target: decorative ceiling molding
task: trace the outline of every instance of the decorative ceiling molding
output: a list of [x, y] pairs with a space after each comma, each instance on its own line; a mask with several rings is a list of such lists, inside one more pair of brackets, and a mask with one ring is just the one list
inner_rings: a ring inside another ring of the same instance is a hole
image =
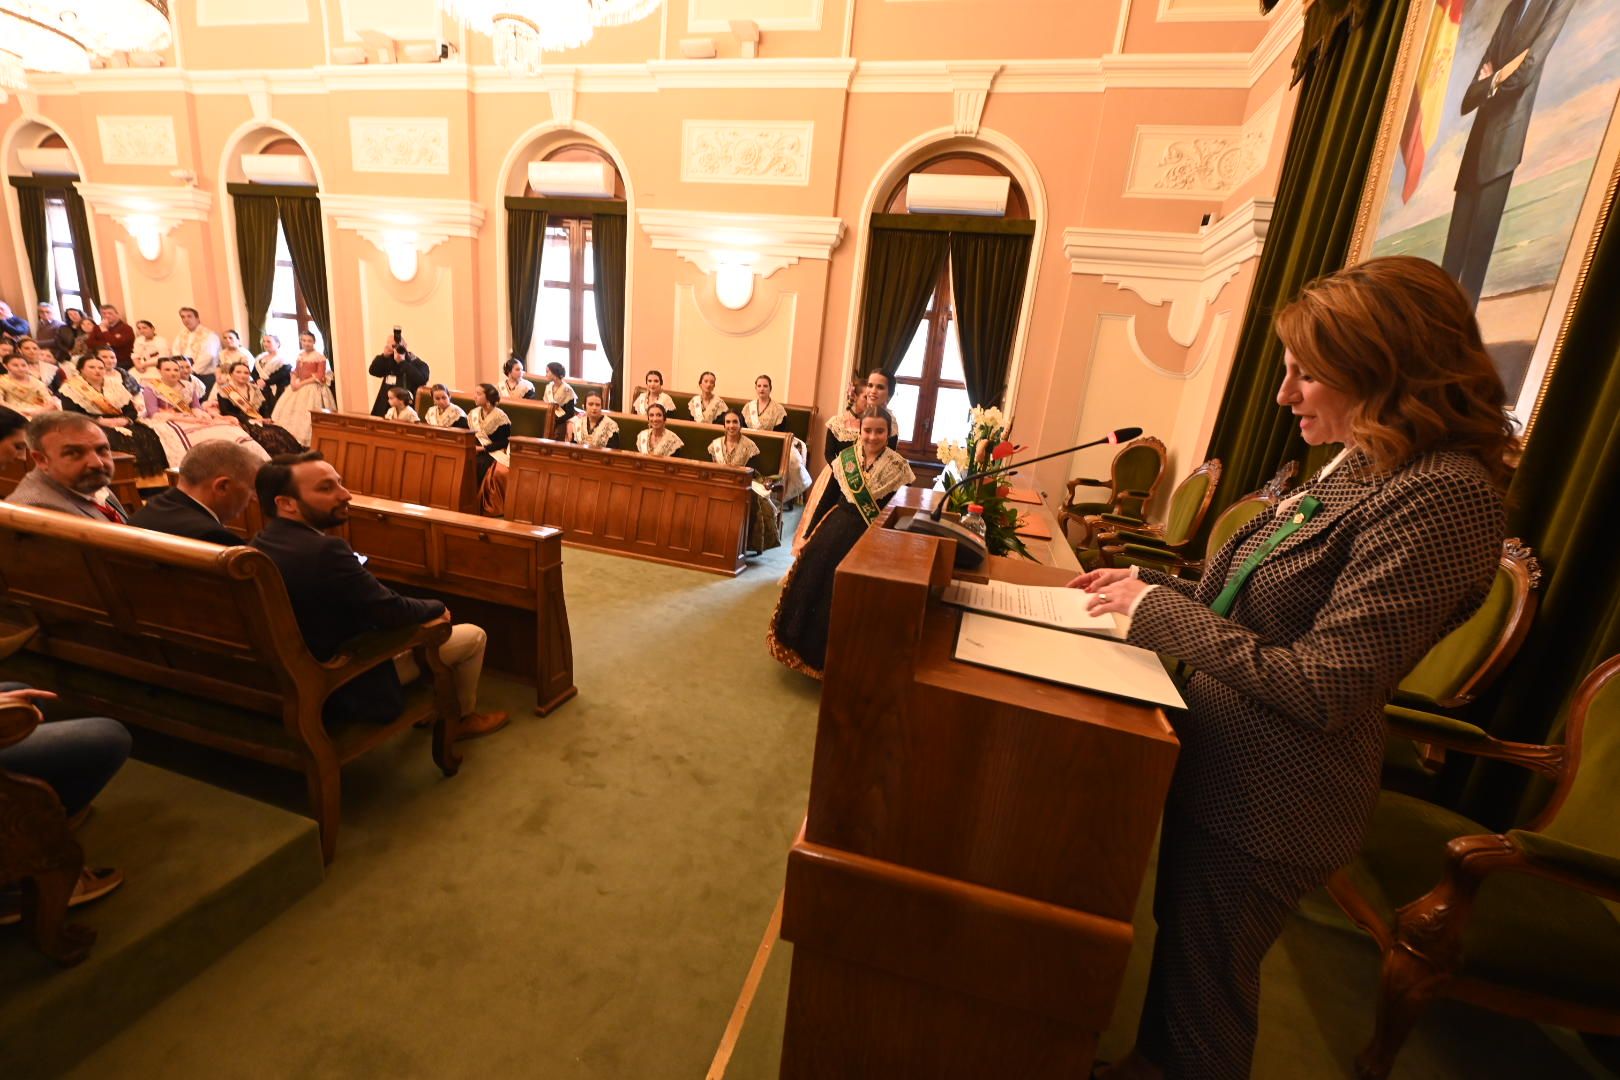
[[1137, 125], [1123, 195], [1133, 198], [1172, 199], [1220, 202], [1262, 170], [1269, 157], [1280, 117], [1284, 91], [1280, 89], [1242, 126], [1215, 126]]
[[681, 179], [685, 183], [757, 184], [803, 186], [809, 184], [814, 123], [810, 121], [772, 121], [692, 120], [683, 121]]
[[954, 130], [957, 135], [973, 137], [978, 134], [991, 86], [1002, 68], [1002, 64], [990, 62], [948, 62], [947, 73], [952, 85]]
[[558, 69], [546, 68], [541, 71], [540, 78], [548, 93], [554, 119], [563, 126], [570, 126], [574, 123], [579, 77], [578, 68], [564, 68]]
[[642, 209], [637, 212], [638, 221], [655, 249], [672, 251], [708, 274], [723, 265], [746, 265], [763, 279], [803, 259], [828, 260], [846, 232], [843, 220], [836, 217], [730, 213], [705, 211]]
[[1070, 261], [1071, 273], [1100, 276], [1104, 282], [1135, 293], [1146, 303], [1156, 306], [1170, 304], [1166, 330], [1176, 343], [1189, 347], [1196, 339], [1208, 307], [1248, 260], [1259, 257], [1275, 205], [1271, 199], [1251, 199], [1201, 233], [1184, 233], [1118, 229], [1071, 228], [1064, 231], [1065, 252]]

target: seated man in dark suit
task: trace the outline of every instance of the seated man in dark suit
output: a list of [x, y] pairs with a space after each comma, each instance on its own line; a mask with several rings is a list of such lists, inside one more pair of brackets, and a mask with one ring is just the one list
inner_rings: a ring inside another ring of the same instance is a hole
[[262, 461], [237, 443], [210, 441], [199, 444], [188, 451], [181, 464], [177, 484], [152, 498], [130, 518], [130, 524], [141, 528], [223, 545], [242, 544], [241, 538], [227, 528], [224, 523], [237, 520], [255, 496], [254, 478]]
[[[281, 572], [297, 622], [313, 657], [324, 662], [338, 653], [343, 642], [369, 631], [451, 620], [450, 613], [441, 601], [405, 597], [385, 586], [370, 573], [344, 538], [328, 534], [347, 520], [351, 498], [336, 470], [315, 450], [299, 454], [275, 456], [257, 472], [256, 487], [265, 526], [251, 543], [274, 561]], [[454, 676], [462, 716], [457, 739], [491, 734], [507, 724], [507, 712], [475, 712], [477, 692], [487, 639], [484, 630], [472, 624], [456, 625], [438, 653]], [[329, 706], [342, 715], [382, 720], [398, 715], [404, 705], [400, 685], [420, 675], [409, 652], [395, 658], [394, 666], [383, 665], [365, 673], [333, 694]]]

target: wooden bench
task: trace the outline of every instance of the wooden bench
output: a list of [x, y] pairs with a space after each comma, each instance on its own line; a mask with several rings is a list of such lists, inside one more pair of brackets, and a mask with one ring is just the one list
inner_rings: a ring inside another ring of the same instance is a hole
[[[808, 447], [811, 443], [810, 436], [815, 429], [816, 410], [814, 406], [783, 403], [786, 414], [784, 431], [804, 441]], [[675, 412], [684, 418], [689, 416], [688, 406], [691, 399], [698, 396], [697, 391], [679, 391], [666, 388], [665, 392], [675, 401]], [[729, 407], [741, 413], [743, 406], [753, 399], [752, 397], [734, 397], [720, 395]]]
[[312, 414], [311, 448], [320, 451], [341, 475], [351, 492], [474, 514], [479, 510], [479, 493], [475, 463], [477, 447], [476, 437], [468, 430], [388, 420], [363, 414], [316, 412]]
[[[367, 557], [367, 569], [404, 593], [445, 601], [458, 622], [473, 622], [487, 631], [485, 666], [536, 688], [536, 714], [544, 716], [576, 695], [570, 630], [563, 587], [560, 530], [360, 495], [353, 496], [348, 521], [339, 531], [356, 551]], [[257, 505], [251, 503], [241, 518], [226, 524], [245, 538], [251, 538], [263, 525]]]
[[[12, 641], [3, 674], [60, 695], [59, 711], [76, 715], [105, 715], [240, 756], [303, 772], [326, 861], [334, 856], [341, 813], [340, 767], [421, 721], [433, 721], [432, 757], [447, 777], [460, 766], [453, 740], [459, 712], [453, 680], [437, 651], [451, 631], [447, 623], [402, 628], [361, 636], [328, 662], [316, 661], [306, 648], [278, 570], [267, 556], [253, 548], [216, 545], [24, 507], [0, 505], [0, 639]], [[323, 721], [323, 707], [333, 691], [409, 649], [432, 684], [407, 687], [405, 710], [389, 723]]]
[[[743, 433], [759, 447], [760, 452], [751, 465], [763, 477], [780, 476], [790, 451], [792, 435], [787, 432], [761, 431], [744, 429]], [[683, 439], [683, 447], [675, 456], [685, 460], [711, 462], [707, 447], [715, 438], [724, 436], [724, 427], [716, 424], [705, 424], [671, 417], [666, 420], [667, 427]], [[637, 414], [614, 412], [609, 414], [619, 427], [622, 450], [635, 451], [637, 435], [647, 427], [646, 418]]]
[[541, 523], [561, 529], [564, 542], [593, 549], [733, 576], [745, 568], [744, 548], [752, 498], [752, 477], [748, 469], [671, 457], [657, 457], [516, 437], [510, 442], [511, 470], [507, 480], [506, 516], [511, 521]]
[[[127, 511], [132, 513], [143, 505], [137, 482], [138, 475], [133, 455], [114, 452], [113, 457], [114, 467], [111, 487], [114, 494]], [[0, 464], [0, 499], [7, 498], [33, 466], [30, 461], [11, 460]]]
[[[579, 409], [583, 411], [585, 399], [590, 392], [602, 395], [604, 410], [612, 407], [612, 388], [610, 384], [581, 379], [565, 378], [565, 382], [575, 390]], [[432, 406], [432, 383], [418, 389], [416, 393], [416, 409], [420, 415], [425, 415], [426, 409]], [[539, 404], [548, 381], [544, 376], [525, 372], [523, 377], [534, 386], [536, 398], [531, 401]], [[451, 390], [453, 401], [460, 397], [463, 409], [471, 409], [471, 390]], [[497, 385], [500, 380], [493, 380]], [[503, 407], [508, 403], [503, 400]]]

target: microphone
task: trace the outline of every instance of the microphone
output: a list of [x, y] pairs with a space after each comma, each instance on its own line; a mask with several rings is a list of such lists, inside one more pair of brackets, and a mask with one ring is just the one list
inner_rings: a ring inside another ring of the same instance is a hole
[[965, 476], [946, 490], [943, 496], [932, 512], [931, 520], [938, 522], [951, 494], [966, 484], [1049, 459], [1104, 444], [1117, 444], [1131, 441], [1141, 436], [1143, 429], [1139, 427], [1128, 427], [1115, 430], [1093, 441], [1040, 456], [1029, 460], [996, 467]]
[[941, 516], [951, 494], [966, 484], [1057, 457], [1100, 445], [1125, 443], [1140, 437], [1143, 429], [1137, 426], [1117, 429], [1098, 439], [1020, 462], [999, 466], [966, 476], [948, 488], [930, 513], [917, 512], [895, 524], [898, 530], [952, 539], [957, 542], [955, 564], [958, 568], [977, 569], [989, 555], [984, 539], [954, 521], [942, 520]]

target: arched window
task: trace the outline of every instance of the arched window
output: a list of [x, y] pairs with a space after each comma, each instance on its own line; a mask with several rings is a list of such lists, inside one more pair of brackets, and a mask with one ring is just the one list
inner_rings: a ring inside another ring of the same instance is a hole
[[314, 335], [316, 350], [330, 356], [330, 309], [325, 263], [325, 242], [315, 166], [301, 142], [277, 127], [265, 126], [246, 131], [234, 144], [225, 164], [234, 217], [240, 278], [248, 312], [244, 338], [251, 350], [259, 348], [261, 334], [274, 334], [284, 355], [296, 354], [302, 332]]
[[[307, 332], [315, 336], [317, 351], [326, 354], [326, 346], [319, 327], [313, 318], [307, 298], [299, 284], [297, 268], [288, 245], [282, 222], [278, 219], [276, 225], [276, 246], [271, 299], [262, 332], [275, 335], [288, 356], [296, 354], [300, 334]], [[291, 138], [278, 138], [260, 149], [259, 154], [304, 158], [304, 150]], [[247, 347], [252, 351], [257, 351], [259, 343], [253, 340]]]
[[13, 161], [8, 163], [12, 186], [16, 189], [29, 265], [38, 302], [54, 304], [58, 317], [64, 317], [68, 309], [77, 309], [94, 319], [99, 317], [96, 276], [89, 245], [87, 211], [73, 184], [79, 178], [71, 151], [61, 135], [44, 125], [34, 124], [20, 132]]
[[545, 201], [548, 205], [539, 280], [536, 292], [533, 333], [523, 354], [528, 370], [539, 372], [550, 362], [560, 362], [571, 377], [611, 383], [614, 373], [602, 347], [596, 293], [594, 237], [596, 198], [615, 200], [622, 206], [626, 190], [611, 158], [597, 146], [582, 142], [571, 142], [551, 149], [541, 160], [546, 163], [559, 162], [602, 166], [612, 182], [612, 194], [585, 199], [548, 198], [528, 184], [524, 195]]
[[[899, 423], [901, 453], [918, 460], [933, 460], [935, 444], [944, 439], [960, 440], [967, 434], [971, 405], [952, 288], [952, 265], [948, 254], [942, 261], [924, 309], [895, 372], [891, 408]], [[1008, 181], [1006, 208], [999, 221], [1029, 221], [1028, 201], [1019, 183], [1001, 164], [983, 155], [957, 149], [928, 159], [901, 178], [882, 203], [885, 214], [937, 220], [938, 230], [943, 233], [966, 224], [955, 215], [921, 214], [908, 209], [908, 188], [914, 175], [923, 174], [1006, 177]], [[925, 219], [913, 223], [927, 228]], [[867, 368], [875, 366], [868, 357]]]

